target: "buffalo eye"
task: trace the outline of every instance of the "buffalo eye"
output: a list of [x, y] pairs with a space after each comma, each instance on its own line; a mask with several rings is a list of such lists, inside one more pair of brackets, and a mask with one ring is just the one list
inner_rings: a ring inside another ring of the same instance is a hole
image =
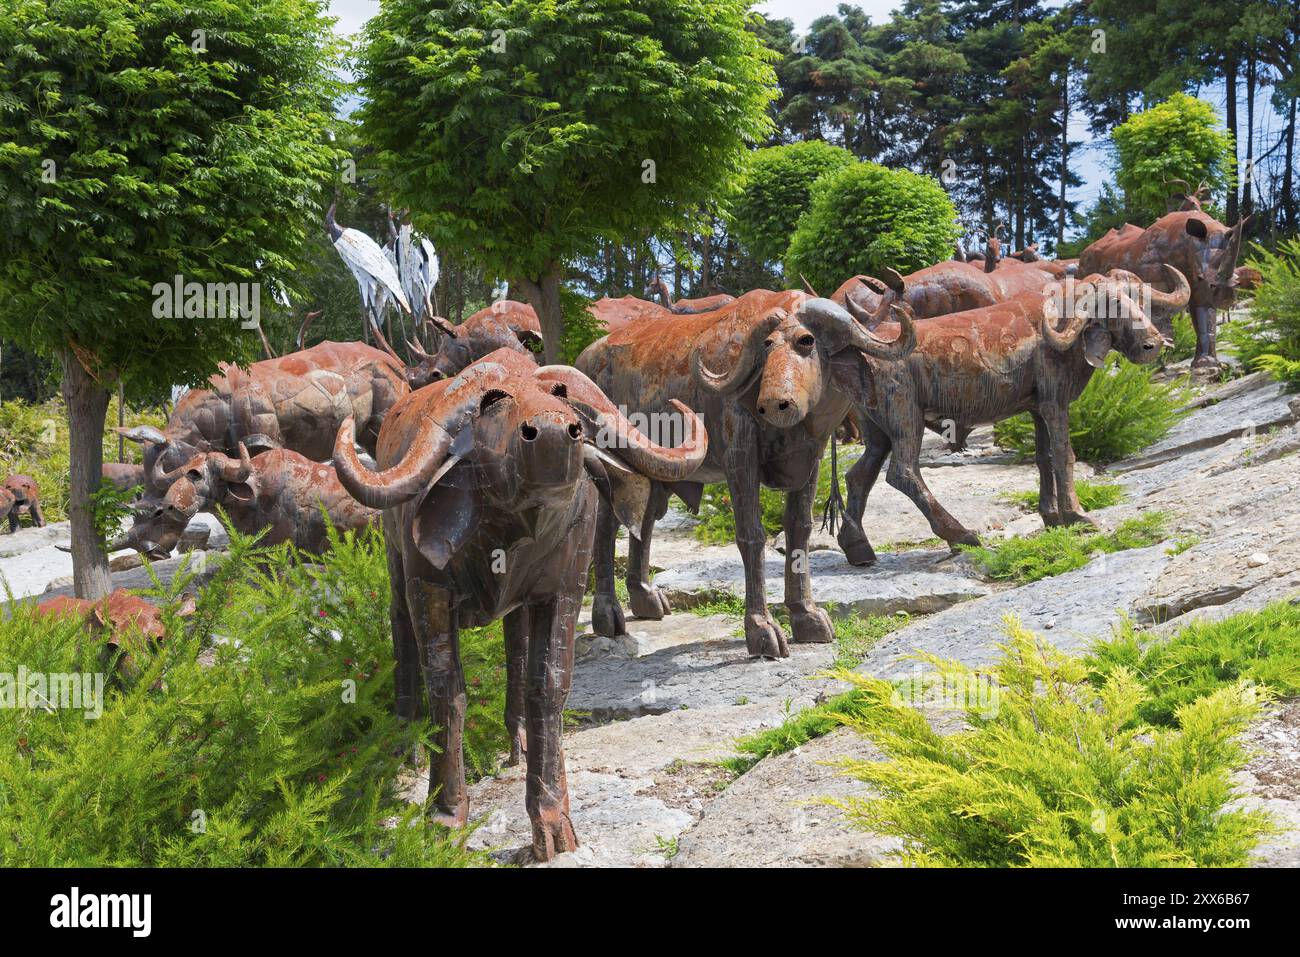
[[774, 345], [774, 339], [768, 338], [764, 343], [765, 347], [771, 349]]

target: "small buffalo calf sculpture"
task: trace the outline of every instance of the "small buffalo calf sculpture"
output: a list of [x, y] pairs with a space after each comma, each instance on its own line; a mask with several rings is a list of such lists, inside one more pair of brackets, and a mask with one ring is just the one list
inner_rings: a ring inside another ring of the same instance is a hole
[[[162, 610], [124, 589], [117, 589], [105, 597], [96, 601], [60, 596], [37, 604], [35, 610], [38, 615], [59, 618], [73, 618], [81, 620], [90, 633], [103, 637], [103, 658], [106, 665], [115, 663], [117, 672], [128, 679], [138, 676], [145, 669], [144, 658], [158, 649], [166, 637]], [[196, 606], [192, 595], [186, 594], [176, 614], [183, 617], [193, 614]]]
[[378, 513], [359, 504], [340, 484], [333, 468], [288, 450], [274, 449], [250, 458], [246, 447], [240, 443], [238, 460], [217, 452], [196, 455], [183, 465], [164, 474], [157, 459], [151, 467], [150, 486], [167, 490], [161, 497], [151, 497], [136, 504], [136, 519], [131, 529], [109, 547], [114, 550], [132, 547], [154, 561], [168, 557], [189, 523], [199, 512], [214, 513], [218, 507], [225, 511], [233, 528], [245, 535], [267, 530], [261, 544], [274, 545], [289, 542], [302, 551], [319, 554], [328, 549], [328, 523], [340, 531], [357, 530], [378, 522]]
[[35, 527], [44, 527], [46, 522], [39, 504], [40, 491], [38, 485], [29, 475], [15, 474], [6, 479], [0, 489], [0, 518], [8, 517], [10, 532], [16, 532], [19, 527], [19, 516], [24, 513], [30, 516]]
[[421, 714], [420, 671], [437, 732], [428, 781], [435, 819], [455, 827], [465, 824], [468, 813], [462, 746], [467, 691], [459, 655], [458, 630], [503, 619], [508, 664], [506, 722], [512, 741], [512, 761], [527, 758], [526, 808], [532, 823], [532, 851], [542, 861], [578, 846], [570, 818], [562, 745], [563, 709], [572, 676], [575, 626], [587, 580], [599, 498], [644, 504], [651, 480], [676, 481], [696, 470], [708, 450], [702, 421], [683, 405], [675, 406], [687, 422], [683, 444], [671, 449], [655, 445], [637, 431], [596, 385], [572, 367], [535, 365], [530, 357], [502, 348], [453, 377], [415, 391], [395, 405], [381, 427], [376, 456], [380, 472], [368, 470], [354, 453], [354, 423], [346, 421], [337, 436], [334, 462], [341, 482], [364, 506], [382, 508], [390, 576], [398, 713], [411, 719]]

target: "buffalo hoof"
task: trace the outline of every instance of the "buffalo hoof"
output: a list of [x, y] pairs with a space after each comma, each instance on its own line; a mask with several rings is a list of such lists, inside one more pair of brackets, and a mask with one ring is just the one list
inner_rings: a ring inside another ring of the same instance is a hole
[[810, 609], [798, 612], [791, 610], [791, 627], [794, 643], [831, 643], [835, 637], [830, 617], [823, 609], [814, 606]]
[[980, 547], [982, 543], [978, 535], [973, 532], [966, 529], [960, 529], [957, 533], [950, 537], [945, 536], [946, 540], [952, 549], [956, 551], [958, 547], [962, 545], [976, 547]]
[[647, 583], [628, 583], [629, 607], [633, 615], [638, 618], [652, 620], [659, 620], [671, 612], [671, 606], [665, 594], [659, 588]]
[[868, 566], [874, 564], [877, 560], [877, 555], [867, 539], [864, 537], [859, 539], [847, 541], [840, 538], [839, 543], [849, 563], [856, 566]]
[[1221, 364], [1217, 357], [1208, 354], [1196, 357], [1193, 362], [1191, 367], [1193, 371], [1204, 370], [1208, 372], [1218, 372], [1221, 368]]
[[514, 731], [511, 737], [511, 744], [509, 757], [505, 760], [505, 766], [511, 767], [518, 766], [526, 760], [527, 753], [525, 728], [520, 727]]
[[782, 630], [767, 613], [756, 613], [745, 616], [745, 635], [748, 654], [752, 657], [776, 659], [789, 657], [788, 641]]
[[627, 633], [623, 611], [616, 597], [598, 594], [593, 598], [592, 623], [592, 629], [595, 634], [607, 637], [618, 637]]
[[468, 807], [465, 805], [455, 813], [445, 812], [438, 812], [430, 813], [427, 818], [429, 823], [436, 824], [454, 830], [462, 829], [466, 826], [468, 819]]
[[542, 810], [532, 821], [533, 845], [532, 849], [534, 858], [540, 862], [550, 861], [558, 854], [576, 850], [579, 845], [567, 811], [558, 808], [553, 810]]
[[1083, 525], [1095, 528], [1098, 527], [1098, 523], [1085, 513], [1069, 511], [1064, 511], [1059, 514], [1059, 520], [1058, 524], [1067, 526], [1070, 525]]

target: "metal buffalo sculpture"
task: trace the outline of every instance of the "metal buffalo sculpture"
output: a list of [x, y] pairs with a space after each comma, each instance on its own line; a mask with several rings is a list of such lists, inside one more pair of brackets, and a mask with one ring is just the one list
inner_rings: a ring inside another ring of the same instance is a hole
[[276, 449], [251, 457], [241, 442], [237, 459], [215, 451], [199, 455], [167, 473], [154, 461], [149, 486], [166, 489], [162, 495], [135, 504], [136, 518], [130, 530], [110, 546], [110, 550], [133, 548], [155, 561], [168, 557], [190, 522], [199, 512], [216, 513], [218, 507], [226, 513], [233, 528], [246, 535], [266, 531], [261, 544], [274, 545], [289, 542], [302, 551], [318, 555], [328, 549], [328, 526], [340, 531], [357, 530], [378, 522], [378, 513], [359, 504], [340, 484], [333, 468], [288, 450]]
[[[916, 323], [917, 348], [901, 363], [861, 359], [855, 369], [862, 379], [859, 390], [872, 396], [865, 409], [867, 451], [848, 473], [846, 514], [837, 538], [851, 564], [868, 565], [876, 559], [861, 523], [864, 506], [886, 457], [890, 459], [887, 482], [913, 500], [938, 536], [951, 544], [978, 544], [978, 537], [959, 523], [933, 496], [920, 474], [919, 457], [924, 429], [942, 432], [947, 424], [964, 430], [1029, 411], [1035, 424], [1036, 458], [1040, 476], [1039, 511], [1046, 526], [1088, 522], [1075, 492], [1073, 474], [1074, 456], [1069, 437], [1069, 408], [1112, 348], [1136, 363], [1154, 362], [1166, 341], [1139, 303], [1138, 289], [1123, 274], [1067, 281], [1054, 289], [1018, 296], [1000, 304]], [[1191, 294], [1185, 279], [1170, 267], [1166, 267], [1176, 290], [1163, 305], [1171, 308]]]
[[[1122, 229], [1113, 229], [1082, 251], [1078, 270], [1086, 275], [1120, 269], [1134, 273], [1147, 283], [1165, 282], [1164, 266], [1172, 266], [1185, 276], [1191, 287], [1191, 298], [1187, 305], [1197, 336], [1197, 346], [1192, 368], [1218, 368], [1216, 341], [1216, 310], [1231, 308], [1240, 278], [1235, 272], [1244, 234], [1244, 222], [1231, 229], [1200, 210], [1198, 199], [1180, 196], [1184, 209], [1166, 214], [1145, 230], [1127, 223]], [[1159, 308], [1154, 311], [1152, 318], [1164, 334], [1171, 335], [1173, 309]]]
[[514, 350], [499, 350], [453, 377], [412, 393], [396, 405], [381, 429], [377, 453], [379, 471], [369, 471], [355, 455], [352, 421], [339, 430], [334, 461], [341, 482], [363, 505], [382, 509], [390, 572], [398, 711], [409, 718], [419, 715], [421, 671], [431, 718], [439, 729], [430, 765], [430, 790], [439, 820], [464, 825], [468, 810], [462, 750], [466, 692], [458, 645], [458, 629], [503, 619], [508, 662], [506, 718], [514, 760], [527, 755], [526, 806], [532, 825], [534, 855], [543, 860], [578, 846], [570, 819], [561, 737], [564, 705], [572, 674], [575, 625], [588, 575], [598, 501], [604, 497], [624, 507], [641, 500], [645, 480], [675, 481], [695, 472], [709, 445], [700, 419], [679, 403], [673, 406], [687, 422], [687, 436], [680, 448], [660, 448], [635, 430], [601, 391], [575, 368], [537, 365]]
[[36, 527], [43, 527], [46, 522], [40, 506], [40, 493], [39, 486], [29, 475], [16, 474], [8, 477], [0, 487], [0, 520], [7, 517], [11, 533], [19, 529], [19, 515], [26, 513]]
[[[708, 456], [687, 482], [655, 485], [640, 533], [629, 541], [627, 581], [631, 610], [641, 617], [658, 619], [671, 610], [665, 597], [648, 582], [648, 562], [654, 521], [663, 514], [670, 491], [698, 507], [701, 483], [727, 480], [735, 513], [737, 541], [745, 567], [745, 638], [750, 656], [788, 657], [788, 637], [769, 614], [765, 594], [763, 555], [766, 536], [760, 518], [759, 485], [786, 491], [784, 523], [787, 553], [784, 594], [795, 642], [832, 641], [831, 620], [813, 601], [807, 562], [800, 557], [810, 538], [818, 465], [825, 445], [853, 403], [867, 401], [856, 365], [864, 354], [884, 365], [907, 354], [915, 340], [907, 316], [895, 342], [883, 342], [861, 326], [839, 305], [801, 293], [756, 290], [711, 314], [669, 317], [626, 327], [592, 343], [575, 363], [617, 404], [650, 421], [663, 421], [677, 398], [703, 411], [710, 436]], [[625, 632], [624, 616], [614, 592], [613, 550], [616, 527], [609, 509], [603, 509], [598, 533], [593, 628], [598, 634], [615, 635]]]
[[662, 305], [674, 314], [694, 314], [714, 311], [734, 301], [736, 297], [724, 293], [690, 299], [674, 299], [671, 291], [662, 276], [657, 271], [643, 294], [647, 297], [658, 296]]
[[[35, 613], [40, 616], [81, 621], [88, 632], [103, 639], [102, 656], [106, 665], [112, 665], [123, 677], [134, 678], [146, 667], [145, 659], [159, 647], [166, 638], [163, 612], [156, 606], [124, 589], [116, 589], [104, 598], [94, 601], [63, 596], [43, 601], [35, 606]], [[194, 597], [186, 593], [175, 613], [180, 617], [191, 615], [195, 610]]]
[[[241, 441], [254, 453], [275, 448], [291, 449], [314, 461], [326, 461], [332, 453], [333, 438], [344, 419], [351, 417], [359, 424], [359, 439], [368, 451], [373, 451], [380, 423], [390, 407], [409, 390], [401, 364], [383, 352], [360, 343], [326, 342], [296, 353], [251, 364], [247, 369], [223, 364], [222, 371], [210, 378], [211, 388], [191, 391], [177, 405], [163, 431], [148, 426], [122, 430], [123, 436], [144, 446], [144, 477], [155, 475], [155, 463], [166, 473], [186, 464], [197, 454], [215, 451], [235, 455]], [[160, 495], [166, 490], [149, 484], [148, 492]]]
[[501, 348], [506, 348], [535, 357], [541, 350], [543, 342], [539, 320], [532, 305], [511, 300], [501, 300], [473, 314], [458, 326], [440, 326], [443, 333], [437, 351], [431, 355], [415, 342], [407, 342], [417, 363], [408, 369], [407, 378], [412, 389], [418, 389], [429, 383], [454, 376], [472, 363]]

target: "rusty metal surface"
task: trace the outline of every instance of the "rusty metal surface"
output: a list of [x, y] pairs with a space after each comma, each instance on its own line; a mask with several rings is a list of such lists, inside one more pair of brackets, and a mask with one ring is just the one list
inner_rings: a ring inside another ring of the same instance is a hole
[[[868, 565], [876, 559], [861, 522], [866, 500], [888, 455], [887, 482], [911, 498], [939, 537], [952, 544], [978, 544], [978, 538], [942, 507], [926, 486], [919, 467], [921, 440], [926, 427], [946, 436], [967, 434], [975, 425], [995, 422], [1028, 411], [1035, 420], [1040, 481], [1040, 513], [1048, 526], [1088, 521], [1074, 492], [1073, 455], [1069, 440], [1069, 404], [1080, 395], [1093, 373], [1113, 348], [1135, 363], [1153, 363], [1167, 341], [1132, 295], [1131, 276], [1117, 272], [1109, 276], [1094, 275], [1056, 290], [1022, 294], [997, 304], [916, 323], [917, 348], [903, 361], [888, 363], [864, 357], [856, 366], [862, 390], [874, 397], [856, 413], [868, 449], [848, 473], [845, 521], [836, 537], [851, 563]], [[1183, 281], [1180, 294], [1184, 302], [1191, 291]], [[886, 335], [891, 324], [881, 324], [880, 331]]]
[[28, 515], [35, 527], [43, 527], [46, 523], [40, 504], [40, 490], [34, 479], [25, 474], [14, 474], [5, 479], [0, 488], [0, 519], [8, 518], [10, 532], [16, 532], [19, 527], [19, 515]]
[[[766, 603], [762, 551], [766, 537], [760, 521], [759, 484], [787, 492], [785, 525], [788, 545], [786, 595], [794, 641], [831, 641], [830, 619], [813, 603], [807, 566], [796, 559], [810, 535], [818, 464], [823, 448], [852, 405], [868, 401], [848, 360], [866, 350], [885, 356], [908, 349], [911, 333], [894, 332], [903, 341], [893, 344], [878, 342], [835, 303], [795, 291], [753, 290], [713, 313], [654, 318], [620, 328], [588, 347], [575, 363], [616, 403], [651, 422], [668, 413], [675, 398], [703, 412], [710, 437], [708, 456], [695, 473], [676, 483], [656, 483], [639, 537], [629, 544], [628, 582], [631, 610], [641, 616], [659, 618], [670, 610], [665, 597], [647, 581], [648, 554], [655, 515], [661, 515], [669, 492], [697, 504], [701, 483], [727, 480], [736, 514], [737, 538], [746, 570], [745, 640], [751, 656], [787, 657], [788, 637], [771, 616]], [[614, 523], [609, 509], [603, 509], [598, 538], [593, 626], [599, 634], [615, 635], [625, 632], [624, 613], [614, 593], [613, 560]]]
[[[103, 641], [103, 657], [107, 663], [115, 661], [117, 670], [125, 676], [134, 677], [143, 669], [145, 656], [155, 650], [166, 637], [163, 614], [158, 607], [124, 589], [117, 589], [97, 601], [61, 596], [41, 602], [34, 607], [36, 614], [52, 618], [71, 619], [82, 622], [87, 632]], [[186, 616], [194, 611], [193, 597], [186, 595], [177, 611], [178, 616]]]
[[[1239, 281], [1236, 271], [1244, 230], [1241, 223], [1231, 229], [1200, 210], [1198, 200], [1181, 196], [1185, 208], [1166, 214], [1145, 230], [1131, 224], [1112, 230], [1085, 249], [1080, 256], [1079, 271], [1084, 274], [1106, 273], [1119, 268], [1136, 274], [1144, 281], [1160, 287], [1168, 283], [1162, 268], [1167, 265], [1175, 267], [1191, 285], [1191, 300], [1187, 307], [1197, 334], [1197, 347], [1193, 368], [1217, 368], [1216, 311], [1231, 308]], [[1173, 310], [1159, 309], [1151, 317], [1166, 335], [1171, 334]]]
[[540, 322], [532, 305], [512, 300], [501, 300], [472, 315], [459, 325], [450, 328], [454, 335], [445, 333], [440, 337], [438, 349], [432, 354], [426, 352], [415, 342], [408, 343], [418, 362], [407, 370], [407, 379], [411, 389], [418, 389], [432, 382], [452, 377], [472, 363], [503, 347], [533, 357], [539, 353], [542, 342]]
[[506, 723], [512, 744], [512, 761], [527, 760], [526, 806], [533, 826], [533, 853], [542, 860], [578, 846], [570, 819], [561, 740], [563, 708], [572, 675], [575, 624], [587, 579], [599, 501], [636, 503], [650, 480], [670, 481], [695, 472], [710, 447], [701, 420], [680, 405], [672, 408], [688, 422], [682, 446], [663, 449], [641, 435], [594, 383], [570, 366], [537, 367], [531, 358], [507, 347], [492, 353], [454, 376], [413, 392], [393, 407], [381, 430], [376, 453], [378, 471], [367, 469], [354, 452], [353, 422], [345, 423], [336, 440], [334, 464], [343, 485], [364, 505], [383, 508], [391, 586], [398, 708], [406, 718], [422, 714], [424, 701], [439, 731], [430, 763], [430, 790], [435, 818], [464, 825], [468, 813], [462, 747], [466, 699], [458, 645], [458, 629], [504, 619], [508, 658]]

